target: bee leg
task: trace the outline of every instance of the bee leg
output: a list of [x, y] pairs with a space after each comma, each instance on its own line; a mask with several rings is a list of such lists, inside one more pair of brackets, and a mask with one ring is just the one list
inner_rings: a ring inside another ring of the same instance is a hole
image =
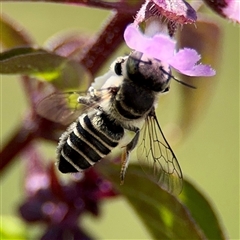
[[131, 141], [126, 147], [122, 155], [122, 159], [121, 160], [122, 164], [120, 174], [120, 185], [123, 185], [126, 171], [129, 163], [129, 156], [131, 152], [136, 146], [138, 142], [139, 136], [139, 134], [140, 132], [138, 128], [134, 137]]
[[124, 180], [127, 167], [128, 167], [129, 159], [127, 155], [127, 152], [125, 148], [124, 150], [121, 157], [121, 162], [122, 164], [120, 174], [120, 185], [123, 185], [124, 184]]
[[79, 102], [77, 103], [85, 104], [83, 105], [89, 106], [93, 104], [93, 103], [92, 99], [88, 96], [79, 96], [77, 101]]
[[96, 100], [88, 96], [81, 96], [79, 97], [78, 98], [78, 102], [84, 105], [97, 109], [101, 110], [101, 109], [97, 101], [94, 101]]
[[88, 94], [89, 94], [91, 99], [94, 101], [99, 101], [101, 97], [99, 96], [97, 95], [99, 95], [97, 90], [91, 86], [90, 86], [88, 90]]

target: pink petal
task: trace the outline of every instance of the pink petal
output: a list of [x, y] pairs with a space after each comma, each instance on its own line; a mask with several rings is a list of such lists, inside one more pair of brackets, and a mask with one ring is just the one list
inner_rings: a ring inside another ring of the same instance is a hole
[[240, 1], [238, 0], [220, 0], [222, 1], [216, 0], [204, 0], [204, 2], [210, 6], [213, 10], [224, 17], [240, 23]]
[[223, 8], [222, 10], [225, 15], [230, 19], [234, 21], [238, 21], [236, 22], [240, 23], [240, 1], [238, 0], [226, 0], [227, 4], [226, 8]]
[[143, 53], [152, 58], [155, 58], [159, 60], [164, 62], [174, 68], [178, 71], [186, 75], [191, 76], [211, 76], [215, 75], [215, 71], [210, 66], [199, 64], [197, 66], [197, 62], [202, 58], [194, 49], [185, 48], [180, 50], [174, 55], [175, 48], [176, 42], [169, 37], [163, 34], [157, 34], [150, 38], [146, 36], [142, 33], [132, 24], [126, 27], [124, 34], [124, 38], [127, 45], [131, 48], [135, 50]]
[[151, 56], [162, 61], [168, 61], [174, 56], [175, 44], [176, 44], [175, 41], [164, 35], [158, 35], [155, 35], [147, 45], [146, 43], [145, 49], [144, 47], [143, 52], [146, 52], [146, 54]]
[[147, 37], [143, 34], [132, 24], [128, 26], [127, 27], [124, 33], [124, 38], [127, 45], [131, 48], [138, 51], [145, 53], [145, 54], [162, 61], [167, 61], [171, 58], [173, 57], [176, 42], [169, 37], [165, 35], [161, 34], [158, 34], [153, 37]]
[[193, 49], [186, 48], [179, 50], [176, 54], [171, 60], [169, 63], [170, 63], [170, 65], [179, 70], [185, 70], [190, 69], [201, 59], [200, 55]]
[[151, 40], [150, 38], [149, 40], [132, 24], [131, 24], [127, 26], [124, 32], [124, 37], [125, 41], [129, 48], [134, 49], [138, 51], [141, 51], [142, 47], [142, 45], [146, 44], [146, 42]]
[[216, 73], [216, 71], [210, 67], [211, 66], [205, 65], [200, 64], [195, 66], [191, 69], [181, 70], [178, 71], [181, 72], [183, 74], [190, 76], [196, 76], [194, 77], [203, 76], [214, 76]]

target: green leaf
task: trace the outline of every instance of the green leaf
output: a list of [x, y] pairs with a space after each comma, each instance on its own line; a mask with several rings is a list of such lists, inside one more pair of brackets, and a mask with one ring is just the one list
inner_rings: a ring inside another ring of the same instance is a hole
[[191, 213], [191, 214], [202, 230], [207, 238], [208, 239], [216, 239], [220, 240], [222, 239], [226, 239], [226, 237], [222, 229], [221, 225], [214, 212], [213, 208], [201, 192], [198, 191], [190, 182], [186, 181], [184, 183], [184, 187], [183, 191], [180, 195], [179, 197], [183, 204], [188, 208]]
[[40, 75], [44, 76], [44, 80], [50, 81], [59, 75], [59, 70], [68, 60], [65, 58], [46, 51], [42, 49], [35, 49], [28, 47], [24, 47], [20, 48], [15, 48], [0, 54], [0, 60], [1, 66], [0, 71], [4, 74], [25, 74]]
[[224, 239], [223, 234], [217, 219], [210, 205], [200, 192], [198, 192], [192, 185], [185, 181], [184, 186], [184, 190], [180, 197], [182, 201], [162, 189], [146, 177], [139, 165], [131, 164], [128, 169], [126, 176], [124, 185], [120, 186], [119, 173], [120, 171], [118, 167], [112, 163], [105, 161], [107, 164], [102, 163], [98, 165], [98, 168], [102, 174], [112, 182], [117, 190], [127, 199], [139, 216], [154, 239], [208, 239], [212, 236], [216, 236], [216, 239]]
[[90, 78], [90, 76], [86, 69], [77, 62], [45, 50], [41, 49], [35, 49], [28, 47], [23, 47], [21, 48], [15, 48], [0, 54], [0, 73], [5, 74], [20, 74], [29, 75], [45, 81], [51, 82], [54, 86], [60, 89], [73, 89], [78, 88], [81, 82], [81, 86], [88, 82]]
[[29, 45], [33, 42], [32, 41], [22, 26], [17, 23], [10, 18], [5, 15], [1, 15], [0, 18], [1, 33], [0, 44], [1, 44], [6, 48], [12, 48], [18, 46]]
[[27, 239], [27, 231], [26, 226], [19, 218], [11, 216], [0, 216], [1, 217], [0, 232], [0, 239], [5, 239], [3, 240], [10, 239], [20, 239], [22, 240]]

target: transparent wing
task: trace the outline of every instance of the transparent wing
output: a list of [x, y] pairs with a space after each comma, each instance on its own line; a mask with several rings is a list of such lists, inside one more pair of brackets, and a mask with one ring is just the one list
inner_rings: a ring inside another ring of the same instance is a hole
[[148, 116], [139, 137], [139, 143], [137, 149], [137, 156], [140, 163], [144, 171], [149, 177], [161, 187], [171, 193], [175, 194], [179, 194], [182, 189], [182, 183], [183, 179], [181, 169], [178, 162], [176, 157], [167, 141], [164, 136], [156, 117], [154, 112], [154, 114]]
[[79, 96], [79, 93], [73, 92], [55, 92], [42, 99], [38, 104], [37, 102], [36, 110], [38, 114], [52, 121], [57, 122], [64, 124], [64, 125], [74, 121], [79, 115], [80, 113], [81, 107], [77, 100]]
[[[45, 118], [55, 122], [58, 122], [64, 125], [68, 125], [74, 121], [80, 116], [82, 112], [86, 111], [92, 108], [96, 108], [104, 104], [108, 101], [111, 96], [111, 88], [104, 89], [96, 90], [95, 89], [94, 96], [91, 96], [89, 92], [85, 93], [81, 92], [56, 92], [49, 95], [37, 103], [36, 108], [37, 113]], [[79, 98], [83, 99], [82, 105], [79, 102]]]

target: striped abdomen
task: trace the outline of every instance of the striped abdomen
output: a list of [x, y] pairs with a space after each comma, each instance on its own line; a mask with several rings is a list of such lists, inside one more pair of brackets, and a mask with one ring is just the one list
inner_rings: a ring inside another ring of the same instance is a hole
[[61, 172], [66, 173], [72, 172], [76, 172], [87, 169], [103, 158], [111, 152], [111, 150], [117, 146], [124, 133], [124, 129], [120, 125], [116, 125], [114, 121], [110, 120], [108, 116], [103, 113], [96, 112], [92, 114], [84, 114], [80, 116], [76, 122], [71, 125], [67, 132], [63, 134], [59, 143], [57, 151], [58, 155], [59, 163], [58, 167]]

